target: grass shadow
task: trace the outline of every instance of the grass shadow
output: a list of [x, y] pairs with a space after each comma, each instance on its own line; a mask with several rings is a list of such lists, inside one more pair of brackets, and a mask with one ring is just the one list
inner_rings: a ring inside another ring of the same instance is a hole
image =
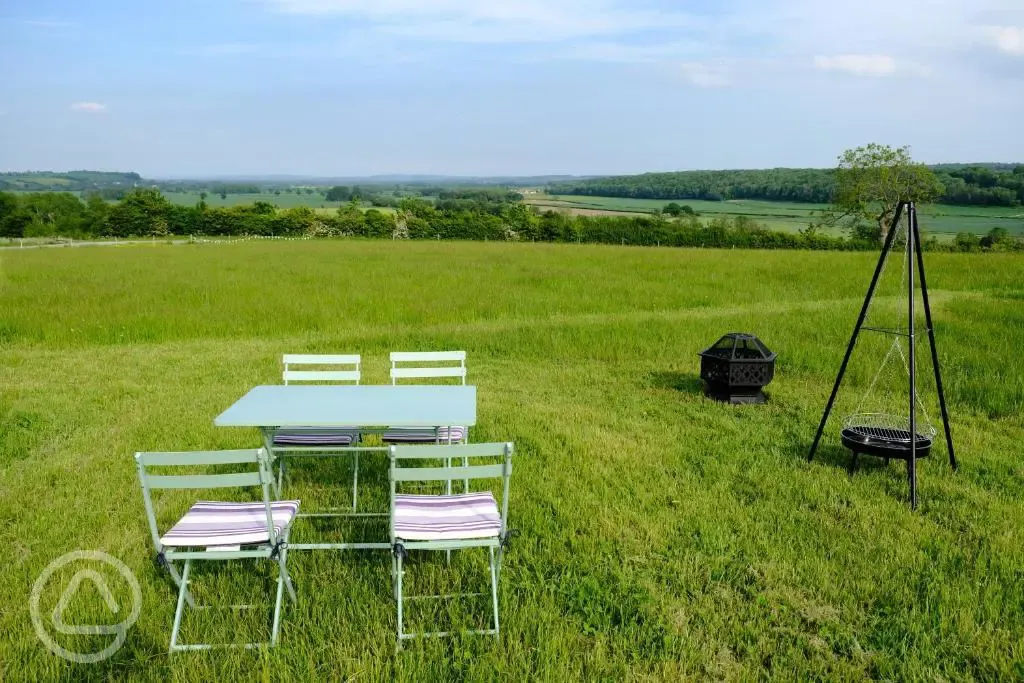
[[[820, 463], [850, 473], [853, 462], [853, 456], [849, 450], [839, 444], [819, 443], [811, 463]], [[858, 458], [853, 473], [864, 471], [870, 472], [887, 470], [893, 464], [903, 464], [902, 460], [893, 458], [887, 465], [883, 458], [862, 454]], [[793, 457], [806, 461], [811, 445], [809, 441], [790, 444], [787, 453]]]
[[651, 373], [650, 378], [652, 385], [657, 388], [673, 390], [686, 393], [703, 394], [705, 389], [703, 383], [698, 374], [693, 373], [665, 371]]

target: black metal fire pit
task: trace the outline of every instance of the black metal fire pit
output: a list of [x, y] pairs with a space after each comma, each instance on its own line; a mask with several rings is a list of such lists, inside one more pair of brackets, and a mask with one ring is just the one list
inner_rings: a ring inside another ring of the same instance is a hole
[[772, 352], [754, 335], [742, 333], [728, 333], [713, 345], [699, 354], [701, 358], [701, 377], [706, 384], [706, 394], [714, 399], [735, 404], [764, 403], [766, 399], [762, 389], [772, 381], [774, 374], [776, 353]]

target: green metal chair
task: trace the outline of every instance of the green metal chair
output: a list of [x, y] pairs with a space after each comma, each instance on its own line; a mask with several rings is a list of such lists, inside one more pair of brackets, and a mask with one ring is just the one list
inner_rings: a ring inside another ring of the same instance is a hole
[[[390, 357], [391, 364], [390, 377], [393, 385], [399, 384], [399, 380], [414, 380], [419, 384], [428, 383], [421, 380], [436, 380], [453, 379], [462, 385], [467, 384], [466, 351], [444, 351], [442, 352], [391, 352]], [[382, 435], [382, 439], [385, 443], [406, 444], [444, 444], [463, 443], [468, 441], [468, 429], [464, 426], [453, 425], [434, 428], [389, 427]], [[452, 366], [451, 362], [459, 365]]]
[[[414, 383], [423, 384], [436, 380], [443, 383], [447, 380], [453, 380], [462, 385], [467, 385], [466, 351], [453, 351], [427, 352], [390, 352], [391, 367], [390, 374], [392, 385], [398, 385], [401, 380], [414, 380]], [[450, 425], [428, 428], [390, 427], [382, 433], [381, 438], [385, 444], [455, 444], [468, 442], [468, 427], [459, 425]], [[469, 492], [469, 480], [463, 480], [463, 492]], [[451, 494], [451, 482], [446, 482], [446, 493]]]
[[[275, 490], [278, 497], [282, 495], [286, 470], [286, 457], [294, 456], [328, 455], [341, 453], [351, 455], [353, 464], [352, 487], [352, 512], [357, 511], [358, 493], [359, 449], [355, 447], [361, 439], [360, 429], [353, 427], [336, 426], [328, 429], [305, 427], [278, 429], [272, 435], [272, 454], [278, 466]], [[283, 367], [282, 380], [285, 385], [300, 383], [361, 384], [361, 356], [357, 354], [337, 355], [307, 354], [284, 354], [282, 358]]]
[[[405, 633], [403, 618], [404, 601], [411, 599], [438, 599], [480, 594], [405, 596], [403, 592], [404, 563], [408, 552], [421, 550], [444, 551], [471, 548], [487, 548], [489, 558], [493, 627], [468, 632], [499, 636], [498, 583], [503, 555], [510, 534], [507, 523], [513, 443], [475, 444], [391, 446], [389, 450], [390, 508], [390, 536], [393, 549], [392, 571], [393, 589], [397, 605], [397, 632], [399, 648], [403, 641], [419, 637], [439, 637], [451, 635], [451, 631]], [[493, 478], [502, 479], [500, 511], [493, 494], [487, 491], [450, 495], [410, 495], [398, 493], [400, 485], [410, 482], [430, 483]], [[425, 459], [441, 460], [446, 466], [436, 467], [420, 466]], [[448, 463], [460, 459], [463, 463], [453, 466]]]
[[[291, 523], [298, 511], [299, 500], [277, 501], [271, 499], [272, 476], [269, 459], [264, 449], [218, 451], [136, 453], [135, 457], [149, 525], [159, 564], [165, 566], [179, 589], [169, 649], [170, 653], [186, 650], [202, 650], [217, 647], [234, 647], [251, 648], [277, 645], [283, 592], [294, 602], [296, 594], [287, 570], [288, 537]], [[191, 564], [195, 561], [223, 561], [237, 559], [270, 560], [278, 565], [278, 576], [270, 643], [210, 644], [184, 644], [177, 642], [185, 604], [199, 610], [189, 589]], [[158, 528], [151, 492], [158, 489], [205, 489], [259, 487], [263, 490], [261, 501], [248, 503], [205, 501], [198, 502], [162, 536]], [[151, 468], [186, 467], [249, 465], [244, 471], [216, 474], [151, 474]], [[176, 562], [183, 562], [180, 574]]]

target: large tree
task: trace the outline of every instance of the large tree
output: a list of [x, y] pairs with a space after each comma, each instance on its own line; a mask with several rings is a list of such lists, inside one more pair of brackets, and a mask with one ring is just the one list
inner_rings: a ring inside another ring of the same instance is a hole
[[107, 230], [111, 235], [120, 237], [157, 235], [165, 233], [168, 228], [167, 223], [172, 204], [156, 188], [136, 188], [111, 208], [106, 224]]
[[826, 222], [847, 226], [854, 237], [882, 240], [886, 235], [899, 203], [903, 201], [932, 202], [942, 195], [944, 188], [935, 175], [926, 165], [912, 161], [908, 147], [895, 148], [874, 143], [848, 150], [840, 156], [836, 174], [836, 187], [833, 199], [833, 208], [826, 214]]

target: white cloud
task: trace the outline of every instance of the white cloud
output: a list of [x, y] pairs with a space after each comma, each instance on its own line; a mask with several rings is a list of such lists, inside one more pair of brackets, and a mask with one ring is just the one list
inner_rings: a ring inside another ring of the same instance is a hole
[[404, 36], [434, 40], [476, 43], [520, 42], [524, 43], [551, 42], [578, 38], [622, 35], [640, 31], [700, 26], [704, 22], [682, 12], [665, 10], [638, 10], [619, 0], [306, 0], [264, 0], [284, 12], [304, 15], [327, 16], [332, 15], [373, 22], [378, 29]]
[[699, 62], [685, 62], [678, 65], [679, 69], [686, 81], [692, 85], [705, 88], [723, 87], [732, 84], [732, 79], [727, 68], [722, 65]]
[[842, 71], [857, 75], [880, 76], [890, 75], [896, 72], [897, 68], [896, 61], [893, 57], [887, 55], [867, 54], [846, 54], [834, 56], [816, 56], [813, 61], [816, 68], [826, 71]]
[[1024, 56], [1024, 28], [1020, 28], [1012, 26], [1003, 26], [1001, 27], [988, 27], [988, 32], [993, 45], [1001, 52], [1012, 55], [1020, 55]]
[[101, 113], [106, 111], [108, 107], [104, 104], [95, 102], [77, 102], [70, 105], [70, 108], [75, 111], [87, 113]]

